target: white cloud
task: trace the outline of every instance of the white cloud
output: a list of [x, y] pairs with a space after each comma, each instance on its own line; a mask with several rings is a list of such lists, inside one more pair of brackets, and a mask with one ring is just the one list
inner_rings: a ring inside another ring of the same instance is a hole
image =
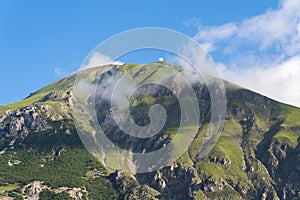
[[280, 54], [291, 56], [300, 51], [299, 31], [300, 23], [300, 0], [283, 0], [280, 4], [278, 9], [272, 10], [271, 8], [262, 14], [245, 20], [241, 22], [232, 22], [217, 26], [198, 26], [199, 31], [194, 38], [201, 42], [209, 42], [215, 44], [217, 44], [221, 42], [226, 44], [227, 48], [229, 46], [237, 48], [246, 44], [251, 45], [256, 45], [255, 48], [260, 52], [271, 48]]
[[220, 26], [216, 26], [208, 27], [199, 26], [199, 31], [195, 37], [194, 39], [198, 40], [202, 40], [206, 41], [213, 42], [217, 40], [224, 39], [234, 35], [236, 32], [238, 28], [236, 24], [234, 23], [228, 23]]
[[59, 67], [58, 67], [54, 69], [54, 75], [58, 77], [63, 77], [67, 75], [68, 74], [63, 68]]
[[125, 63], [123, 63], [119, 61], [113, 61], [110, 57], [99, 52], [93, 52], [89, 58], [87, 64], [82, 67], [82, 69], [84, 69], [96, 67], [103, 66], [109, 64], [121, 65]]
[[231, 81], [240, 85], [248, 88], [252, 90], [266, 95], [276, 100], [300, 107], [300, 57], [294, 57], [289, 60], [281, 64], [274, 67], [266, 68], [260, 68], [238, 69], [231, 69], [226, 67], [222, 64], [217, 65], [219, 70], [224, 79]]
[[193, 37], [200, 43], [209, 44], [207, 50], [212, 53], [213, 57], [217, 62], [222, 76], [227, 80], [241, 85], [280, 101], [300, 107], [300, 11], [300, 0], [281, 0], [277, 9], [269, 9], [260, 15], [251, 17], [240, 22], [232, 22], [217, 26], [199, 26], [197, 34]]

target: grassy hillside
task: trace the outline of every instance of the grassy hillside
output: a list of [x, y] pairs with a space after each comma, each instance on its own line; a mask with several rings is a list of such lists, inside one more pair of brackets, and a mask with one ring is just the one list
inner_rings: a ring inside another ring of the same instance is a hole
[[[203, 158], [199, 158], [198, 154], [209, 123], [210, 115], [210, 96], [206, 87], [199, 83], [194, 84], [194, 89], [198, 95], [199, 107], [202, 112], [200, 118], [201, 126], [188, 150], [178, 160], [163, 168], [152, 172], [141, 174], [131, 174], [120, 171], [114, 171], [105, 163], [101, 163], [86, 150], [77, 134], [72, 115], [73, 85], [77, 75], [73, 74], [34, 93], [22, 101], [0, 107], [0, 196], [8, 196], [19, 199], [36, 195], [43, 199], [116, 199], [261, 199], [300, 199], [300, 109], [280, 103], [241, 87], [225, 82], [227, 99], [227, 112], [221, 136], [211, 152]], [[180, 119], [179, 106], [175, 96], [166, 90], [161, 90], [158, 95], [141, 94], [132, 99], [130, 107], [132, 116], [136, 123], [141, 125], [149, 123], [147, 113], [151, 105], [160, 104], [166, 108], [169, 117], [163, 130], [155, 137], [144, 140], [132, 140], [118, 129], [110, 125], [107, 134], [115, 143], [125, 148], [131, 148], [135, 151], [152, 151], [160, 148], [174, 138]], [[118, 67], [114, 66], [107, 66], [103, 68], [93, 68], [78, 73], [83, 76], [91, 83], [96, 83], [106, 73], [112, 74], [123, 73], [130, 78], [135, 77], [140, 83], [161, 76], [161, 63], [151, 63], [151, 70], [146, 71], [141, 65], [127, 64]], [[104, 101], [97, 108], [99, 119], [109, 120], [110, 110], [108, 102]], [[92, 131], [93, 129], [87, 118], [85, 126]], [[180, 67], [167, 64], [177, 71]], [[87, 105], [90, 100], [82, 99]]]

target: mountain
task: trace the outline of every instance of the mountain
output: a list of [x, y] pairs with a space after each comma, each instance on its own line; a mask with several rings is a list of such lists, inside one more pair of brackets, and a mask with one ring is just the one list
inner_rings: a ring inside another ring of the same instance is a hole
[[[92, 83], [99, 84], [109, 76], [114, 77], [125, 74], [130, 78], [136, 77], [143, 80], [160, 75], [159, 70], [163, 67], [162, 63], [150, 63], [152, 71], [148, 73], [143, 66], [131, 64], [102, 66], [100, 73], [98, 68], [88, 69], [69, 76], [46, 87], [30, 95], [22, 101], [0, 107], [0, 199], [187, 199], [300, 199], [300, 109], [276, 101], [241, 87], [225, 82], [227, 105], [224, 127], [216, 144], [210, 152], [204, 157], [199, 157], [199, 150], [204, 139], [206, 130], [210, 122], [211, 111], [210, 106], [211, 98], [207, 86], [201, 82], [193, 82], [193, 90], [197, 96], [201, 115], [199, 119], [199, 129], [187, 151], [169, 165], [151, 172], [143, 173], [132, 173], [113, 169], [104, 161], [93, 156], [85, 147], [77, 132], [74, 116], [72, 111], [78, 104], [73, 86], [78, 74], [86, 77]], [[110, 114], [113, 109], [107, 100], [103, 99], [96, 104], [97, 117], [108, 137], [119, 146], [137, 152], [149, 152], [159, 149], [170, 142], [174, 138], [174, 134], [181, 116], [178, 111], [179, 103], [171, 91], [164, 88], [157, 88], [153, 91], [154, 86], [141, 88], [141, 93], [130, 99], [130, 109], [131, 115], [135, 122], [141, 126], [149, 123], [148, 113], [150, 106], [158, 103], [164, 106], [169, 117], [166, 121], [167, 127], [162, 128], [158, 135], [141, 140], [133, 139], [117, 129]], [[82, 125], [89, 130], [93, 130], [92, 121], [86, 117], [87, 123]], [[164, 63], [179, 71], [180, 67]], [[102, 94], [110, 90], [101, 87]], [[83, 100], [87, 105], [92, 98]], [[145, 96], [143, 92], [148, 92]]]

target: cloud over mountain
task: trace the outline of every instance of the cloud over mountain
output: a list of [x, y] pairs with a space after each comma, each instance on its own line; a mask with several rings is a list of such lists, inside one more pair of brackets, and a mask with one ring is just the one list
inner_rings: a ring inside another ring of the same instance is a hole
[[198, 31], [194, 37], [198, 42], [202, 43], [206, 50], [211, 53], [216, 62], [219, 69], [222, 74], [223, 78], [230, 81], [252, 89], [273, 98], [293, 105], [300, 106], [300, 95], [299, 91], [300, 79], [300, 1], [296, 0], [281, 0], [277, 9], [269, 9], [259, 15], [244, 20], [240, 22], [232, 22], [217, 26], [206, 26], [198, 25]]

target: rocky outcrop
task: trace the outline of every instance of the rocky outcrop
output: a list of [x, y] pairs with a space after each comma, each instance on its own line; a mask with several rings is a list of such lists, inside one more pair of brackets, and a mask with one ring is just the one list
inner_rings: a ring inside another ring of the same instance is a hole
[[[294, 147], [283, 142], [279, 140], [273, 140], [267, 145], [268, 151], [262, 151], [261, 146], [266, 145], [265, 142], [266, 139], [261, 142], [262, 144], [258, 150], [258, 157], [261, 161], [266, 167], [272, 178], [277, 184], [275, 187], [279, 195], [283, 199], [293, 199], [300, 196], [300, 191], [299, 187], [300, 185], [299, 181], [300, 177], [300, 138], [298, 138], [298, 146]], [[279, 126], [277, 130], [281, 130], [281, 126]]]
[[48, 190], [57, 193], [63, 193], [63, 192], [67, 193], [70, 197], [71, 198], [75, 200], [82, 200], [84, 195], [83, 194], [87, 192], [85, 189], [77, 188], [64, 187], [54, 188], [44, 185], [42, 181], [34, 181], [26, 185], [22, 188], [22, 194], [25, 199], [32, 200], [38, 200], [39, 198], [40, 193], [44, 190]]
[[225, 158], [213, 157], [209, 157], [209, 161], [215, 163], [222, 164], [223, 165], [227, 165], [231, 164], [231, 160], [229, 158]]
[[4, 133], [8, 135], [25, 135], [30, 132], [34, 132], [46, 130], [51, 128], [50, 124], [47, 122], [45, 118], [41, 115], [39, 111], [41, 111], [45, 113], [45, 114], [49, 112], [50, 108], [50, 106], [46, 105], [35, 104], [17, 110], [10, 113], [6, 117], [2, 122], [2, 124], [4, 123], [5, 125], [1, 127], [1, 133]]
[[68, 101], [69, 99], [72, 95], [71, 91], [67, 90], [67, 91], [63, 93], [57, 92], [51, 92], [47, 95], [40, 99], [39, 102], [42, 102], [51, 101], [49, 100], [53, 101], [57, 101], [64, 100]]
[[156, 200], [159, 193], [153, 189], [144, 184], [140, 184], [135, 180], [132, 178], [125, 175], [122, 171], [118, 170], [111, 174], [110, 174], [108, 178], [110, 179], [113, 184], [119, 195], [119, 199], [132, 199], [136, 200], [143, 199]]
[[[0, 134], [4, 135], [15, 136], [19, 135], [26, 136], [28, 133], [44, 131], [53, 128], [51, 122], [60, 121], [64, 119], [70, 119], [72, 118], [68, 111], [68, 107], [72, 106], [72, 95], [70, 91], [63, 93], [51, 92], [40, 100], [40, 102], [32, 103], [34, 104], [12, 111], [8, 111], [0, 117]], [[54, 106], [48, 105], [46, 101], [57, 101], [60, 100], [62, 101]]]
[[214, 192], [221, 191], [223, 190], [225, 186], [225, 182], [221, 179], [213, 181], [207, 181], [204, 185], [204, 192]]
[[29, 200], [37, 200], [39, 199], [39, 195], [42, 190], [47, 189], [47, 187], [40, 181], [35, 181], [33, 182], [28, 184], [24, 186], [22, 190], [22, 194]]
[[196, 193], [200, 188], [200, 179], [198, 178], [196, 170], [193, 168], [187, 168], [178, 163], [173, 163], [172, 165], [163, 168], [155, 172], [148, 173], [144, 174], [137, 174], [137, 180], [142, 183], [147, 184], [153, 188], [159, 191], [161, 194], [162, 199], [191, 199], [195, 198]]

